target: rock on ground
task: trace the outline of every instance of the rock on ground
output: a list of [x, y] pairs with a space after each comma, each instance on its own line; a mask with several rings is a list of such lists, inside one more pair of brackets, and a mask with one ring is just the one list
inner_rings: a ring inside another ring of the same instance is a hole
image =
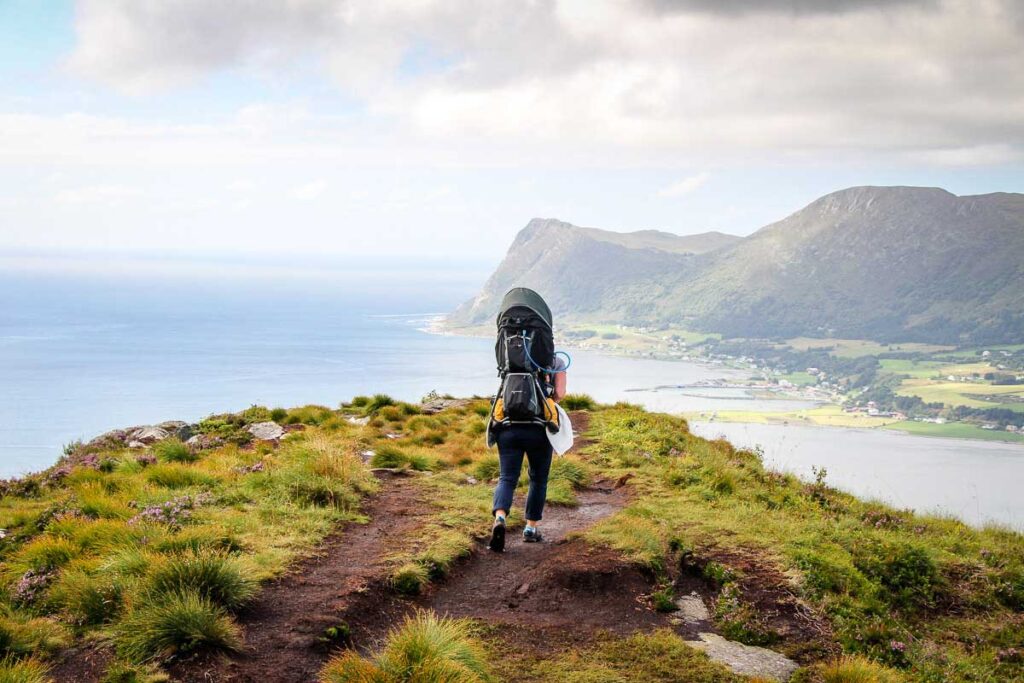
[[690, 645], [703, 651], [713, 660], [724, 664], [734, 672], [742, 675], [759, 677], [779, 681], [787, 681], [799, 666], [796, 662], [779, 653], [764, 648], [746, 645], [728, 640], [717, 634], [701, 632], [699, 636], [700, 640], [686, 642]]
[[132, 429], [128, 431], [127, 438], [130, 441], [136, 441], [145, 444], [149, 444], [166, 439], [171, 435], [168, 431], [158, 426], [140, 426]]
[[275, 441], [280, 439], [284, 436], [286, 432], [281, 426], [274, 422], [261, 422], [251, 424], [247, 427], [247, 431], [256, 439], [266, 441]]

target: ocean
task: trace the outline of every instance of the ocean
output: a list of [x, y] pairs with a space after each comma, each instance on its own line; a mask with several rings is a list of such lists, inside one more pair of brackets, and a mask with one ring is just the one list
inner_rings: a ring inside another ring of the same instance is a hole
[[[498, 388], [492, 339], [432, 334], [424, 330], [435, 316], [451, 310], [474, 293], [480, 280], [443, 271], [402, 276], [400, 272], [336, 278], [323, 282], [203, 277], [191, 280], [51, 275], [0, 276], [0, 477], [46, 468], [59, 457], [63, 444], [88, 439], [110, 429], [173, 419], [195, 421], [213, 413], [235, 411], [257, 404], [271, 407], [316, 404], [334, 406], [359, 394], [387, 393], [401, 400], [417, 401], [431, 390], [461, 396], [492, 394]], [[669, 378], [681, 383], [720, 377], [730, 372], [696, 365], [597, 356], [591, 353], [575, 353], [570, 387], [606, 401], [637, 400], [632, 388], [653, 386]]]
[[[484, 277], [478, 273], [441, 269], [430, 271], [359, 269], [324, 277], [289, 271], [268, 278], [248, 270], [228, 277], [206, 267], [188, 277], [136, 269], [116, 276], [99, 273], [6, 273], [0, 281], [0, 478], [43, 469], [57, 460], [65, 443], [88, 439], [110, 429], [174, 419], [196, 421], [210, 414], [241, 410], [253, 404], [288, 407], [307, 404], [334, 406], [359, 394], [387, 393], [401, 400], [417, 401], [431, 390], [460, 396], [491, 395], [497, 387], [492, 339], [430, 334], [424, 327], [474, 294]], [[1024, 446], [943, 439], [870, 431], [697, 424], [694, 430], [707, 435], [725, 434], [742, 446], [764, 448], [766, 464], [808, 477], [813, 466], [827, 465], [833, 485], [898, 505], [955, 516], [978, 525], [991, 521], [1024, 528], [1024, 504], [1015, 487], [1024, 477]], [[626, 401], [669, 412], [700, 412], [732, 407], [732, 398], [679, 387], [711, 379], [742, 381], [746, 375], [720, 366], [609, 356], [572, 350], [569, 388], [605, 402]]]

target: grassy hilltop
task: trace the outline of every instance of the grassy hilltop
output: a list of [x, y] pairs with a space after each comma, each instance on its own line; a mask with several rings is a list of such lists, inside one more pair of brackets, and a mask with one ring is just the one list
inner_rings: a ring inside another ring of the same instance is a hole
[[[0, 682], [209, 680], [436, 681], [755, 681], [735, 671], [714, 644], [742, 643], [795, 661], [794, 681], [1024, 681], [1024, 538], [999, 528], [973, 529], [954, 520], [921, 516], [858, 499], [828, 487], [825, 474], [812, 484], [763, 469], [758, 454], [689, 434], [685, 420], [626, 405], [598, 406], [582, 395], [566, 399], [580, 435], [573, 453], [554, 462], [545, 525], [553, 542], [494, 555], [482, 550], [497, 459], [483, 444], [487, 401], [437, 399], [418, 406], [380, 396], [357, 399], [337, 409], [313, 406], [214, 416], [193, 427], [202, 437], [189, 446], [171, 437], [132, 449], [116, 437], [72, 446], [59, 464], [45, 472], [1, 483], [0, 513]], [[286, 428], [284, 437], [258, 441], [251, 425], [272, 421]]]

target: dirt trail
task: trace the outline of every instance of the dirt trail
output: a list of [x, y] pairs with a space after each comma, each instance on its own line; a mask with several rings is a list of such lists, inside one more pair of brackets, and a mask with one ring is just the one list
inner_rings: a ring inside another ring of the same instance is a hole
[[[313, 680], [337, 645], [320, 642], [326, 628], [345, 624], [352, 630], [348, 645], [368, 654], [380, 648], [389, 630], [418, 608], [456, 617], [470, 617], [500, 628], [504, 647], [530, 655], [557, 656], [557, 652], [576, 646], [586, 646], [599, 631], [625, 635], [667, 626], [694, 642], [705, 640], [713, 627], [706, 609], [714, 604], [716, 588], [685, 573], [676, 577], [676, 588], [693, 592], [688, 608], [697, 611], [697, 617], [681, 618], [687, 610], [665, 615], [650, 608], [650, 593], [656, 588], [654, 576], [607, 548], [592, 545], [574, 536], [627, 504], [629, 486], [602, 479], [578, 493], [578, 507], [548, 506], [542, 524], [545, 543], [524, 544], [518, 531], [510, 530], [505, 553], [487, 551], [484, 538], [479, 538], [471, 554], [445, 580], [429, 586], [426, 593], [414, 599], [400, 598], [387, 586], [387, 558], [400, 538], [409, 538], [430, 510], [419, 487], [403, 477], [387, 477], [380, 493], [365, 508], [371, 521], [365, 525], [349, 525], [325, 541], [316, 557], [300, 563], [286, 576], [266, 586], [256, 604], [240, 616], [247, 647], [242, 654], [181, 663], [169, 669], [174, 680], [189, 683], [220, 681], [236, 683], [307, 683]], [[750, 657], [750, 651], [717, 653], [709, 649], [713, 657], [725, 661]], [[588, 414], [572, 415], [578, 433], [587, 430]], [[520, 491], [515, 503], [520, 506], [525, 492]]]
[[256, 602], [241, 615], [239, 620], [244, 630], [245, 650], [237, 655], [186, 662], [170, 667], [172, 678], [185, 683], [219, 681], [238, 683], [299, 682], [313, 681], [329, 655], [330, 645], [320, 642], [327, 628], [350, 622], [353, 613], [364, 613], [367, 601], [376, 603], [371, 611], [383, 617], [399, 602], [385, 590], [386, 557], [391, 550], [390, 542], [413, 530], [426, 512], [420, 491], [405, 478], [383, 475], [385, 479], [381, 490], [363, 510], [370, 520], [367, 524], [349, 524], [324, 540], [316, 556], [301, 562], [287, 574], [265, 585]]

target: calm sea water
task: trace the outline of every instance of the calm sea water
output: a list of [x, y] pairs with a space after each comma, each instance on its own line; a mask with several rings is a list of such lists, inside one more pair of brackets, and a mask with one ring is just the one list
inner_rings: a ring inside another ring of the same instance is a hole
[[694, 432], [707, 437], [723, 436], [736, 445], [762, 448], [767, 466], [811, 478], [813, 467], [826, 467], [828, 483], [864, 497], [878, 499], [902, 508], [956, 517], [974, 524], [998, 522], [1024, 531], [1024, 496], [1020, 496], [1020, 484], [1024, 479], [1024, 448], [1020, 444], [916, 436], [894, 431], [787, 425], [741, 424], [696, 422], [690, 425]]
[[[360, 272], [318, 280], [303, 278], [170, 278], [135, 274], [130, 277], [0, 275], [0, 477], [41, 469], [56, 461], [63, 444], [114, 428], [173, 419], [194, 421], [212, 413], [239, 410], [251, 405], [290, 406], [312, 403], [334, 405], [355, 395], [383, 392], [413, 402], [431, 390], [458, 395], [489, 395], [497, 386], [492, 340], [427, 334], [421, 330], [433, 314], [450, 310], [480, 286], [478, 277], [445, 273]], [[938, 440], [885, 433], [788, 428], [783, 438], [773, 432], [733, 431], [733, 425], [713, 425], [711, 432], [725, 432], [744, 445], [764, 444], [770, 463], [804, 473], [813, 465], [827, 465], [833, 483], [860, 493], [923, 509], [940, 508], [974, 522], [994, 519], [1018, 526], [1024, 518], [1024, 509], [1016, 500], [1016, 482], [1024, 481], [1024, 448], [961, 440], [941, 445]], [[743, 373], [689, 363], [619, 358], [574, 351], [569, 390], [585, 392], [604, 402], [623, 400], [670, 412], [709, 411], [734, 408], [742, 395], [726, 390], [681, 389], [677, 387], [711, 379], [743, 380]], [[792, 408], [788, 403], [743, 402], [749, 409]]]

